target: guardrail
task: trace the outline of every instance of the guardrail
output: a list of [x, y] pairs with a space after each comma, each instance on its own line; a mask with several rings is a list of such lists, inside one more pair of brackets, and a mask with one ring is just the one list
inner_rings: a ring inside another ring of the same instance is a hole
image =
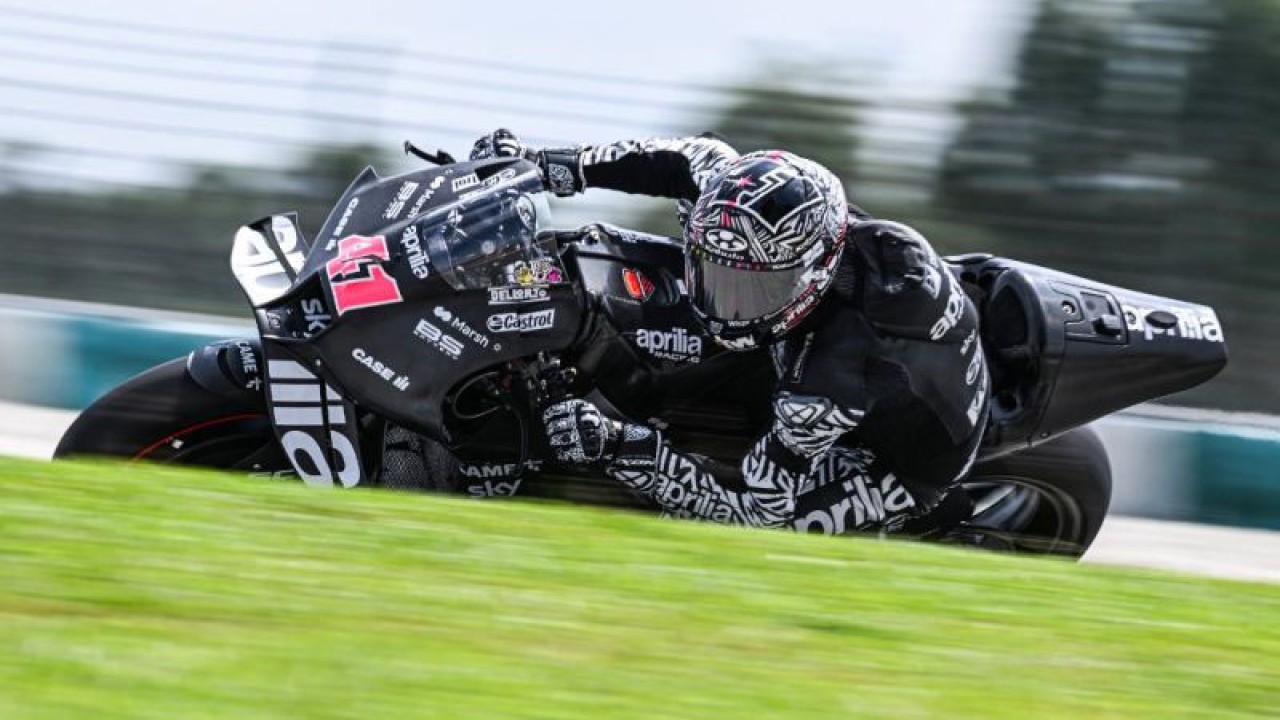
[[[1280, 529], [1280, 419], [1154, 406], [1143, 406], [1096, 423], [1111, 456], [1115, 486], [1112, 511], [1137, 516]], [[137, 372], [216, 340], [254, 334], [251, 321], [0, 295], [0, 399], [78, 410]]]

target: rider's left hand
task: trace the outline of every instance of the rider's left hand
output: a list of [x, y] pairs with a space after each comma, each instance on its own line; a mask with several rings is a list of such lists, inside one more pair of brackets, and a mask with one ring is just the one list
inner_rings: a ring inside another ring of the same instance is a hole
[[572, 465], [594, 465], [611, 461], [616, 451], [620, 423], [606, 417], [593, 403], [577, 398], [569, 398], [550, 405], [543, 411], [543, 420], [549, 444], [559, 462]]
[[503, 127], [478, 139], [473, 146], [470, 156], [470, 160], [482, 160], [506, 157], [532, 159], [535, 153], [526, 147], [515, 134]]

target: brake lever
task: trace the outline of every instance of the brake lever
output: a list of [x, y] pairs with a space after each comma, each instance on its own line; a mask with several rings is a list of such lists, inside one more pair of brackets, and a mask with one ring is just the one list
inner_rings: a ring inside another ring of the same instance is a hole
[[572, 367], [566, 368], [561, 366], [559, 357], [552, 359], [544, 359], [532, 368], [533, 372], [530, 377], [530, 393], [536, 408], [542, 410], [553, 404], [570, 396], [569, 391], [577, 377], [577, 369]]
[[413, 155], [427, 162], [441, 166], [453, 164], [457, 162], [455, 158], [442, 149], [438, 149], [434, 154], [426, 152], [414, 145], [411, 141], [405, 140], [403, 146], [404, 153], [408, 155]]

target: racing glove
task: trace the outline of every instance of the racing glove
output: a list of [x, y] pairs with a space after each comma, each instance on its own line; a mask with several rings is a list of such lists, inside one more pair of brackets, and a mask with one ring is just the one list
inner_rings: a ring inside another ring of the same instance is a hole
[[498, 158], [522, 158], [533, 162], [540, 168], [544, 186], [558, 196], [565, 197], [581, 192], [584, 188], [578, 150], [573, 148], [534, 150], [524, 145], [514, 133], [502, 127], [478, 139], [473, 146], [470, 156], [471, 161]]
[[621, 424], [607, 417], [593, 403], [577, 398], [568, 398], [548, 406], [543, 412], [543, 420], [548, 442], [558, 462], [571, 465], [593, 465], [611, 462], [616, 453]]
[[536, 161], [536, 153], [528, 148], [510, 131], [504, 128], [500, 128], [480, 138], [474, 143], [470, 156], [470, 160], [485, 160], [497, 158], [522, 158]]

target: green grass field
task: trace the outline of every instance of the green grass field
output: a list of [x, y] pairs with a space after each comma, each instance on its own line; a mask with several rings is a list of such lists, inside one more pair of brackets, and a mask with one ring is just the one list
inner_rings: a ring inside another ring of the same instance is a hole
[[983, 554], [935, 547], [739, 530], [577, 508], [509, 502], [477, 502], [381, 492], [326, 492], [288, 484], [161, 468], [19, 462], [0, 460], [0, 718], [557, 718], [944, 718], [1193, 718], [1276, 717], [1280, 706], [1280, 588]]

